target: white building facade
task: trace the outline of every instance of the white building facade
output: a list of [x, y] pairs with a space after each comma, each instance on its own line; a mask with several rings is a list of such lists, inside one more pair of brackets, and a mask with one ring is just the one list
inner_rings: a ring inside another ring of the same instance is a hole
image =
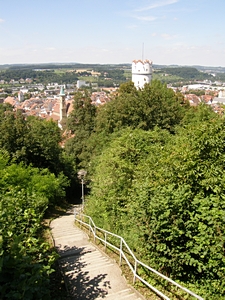
[[152, 78], [152, 61], [146, 60], [134, 60], [132, 63], [132, 81], [137, 89], [142, 89], [146, 83], [150, 83]]

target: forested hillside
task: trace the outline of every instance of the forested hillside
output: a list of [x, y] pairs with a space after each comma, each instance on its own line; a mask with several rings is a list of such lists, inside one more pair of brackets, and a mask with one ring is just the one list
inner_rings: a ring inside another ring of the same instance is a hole
[[16, 81], [20, 81], [18, 80], [24, 79], [24, 80], [28, 78], [33, 80], [34, 83], [38, 83], [47, 84], [53, 82], [58, 82], [59, 84], [72, 83], [76, 82], [78, 79], [78, 75], [74, 72], [57, 72], [53, 69], [54, 70], [48, 69], [50, 70], [41, 70], [37, 71], [31, 68], [29, 69], [8, 69], [1, 72], [0, 73], [0, 80], [3, 80], [9, 82], [12, 78]]
[[178, 67], [173, 66], [169, 67], [163, 67], [159, 69], [155, 69], [153, 74], [153, 78], [169, 84], [179, 84], [181, 81], [182, 83], [181, 85], [187, 84], [191, 82], [202, 81], [206, 80], [210, 81], [221, 80], [221, 74], [217, 73], [215, 77], [211, 74], [208, 72], [199, 71], [197, 68], [191, 67]]
[[[225, 261], [224, 249], [225, 241], [224, 233], [225, 201], [224, 175], [225, 139], [224, 129], [225, 123], [223, 116], [216, 114], [208, 107], [203, 105], [196, 108], [190, 107], [184, 102], [182, 96], [173, 92], [156, 80], [142, 90], [136, 90], [131, 82], [121, 85], [119, 92], [112, 101], [97, 109], [95, 116], [95, 125], [92, 132], [84, 124], [88, 114], [87, 105], [79, 106], [85, 113], [72, 124], [73, 115], [70, 115], [69, 128], [78, 133], [82, 129], [82, 147], [79, 151], [77, 163], [88, 170], [90, 194], [86, 203], [85, 213], [92, 216], [97, 225], [123, 236], [139, 258], [149, 265], [193, 290], [206, 299], [223, 299], [225, 288], [225, 275], [224, 271]], [[72, 154], [72, 139], [65, 147]], [[77, 141], [74, 146], [77, 152]]]

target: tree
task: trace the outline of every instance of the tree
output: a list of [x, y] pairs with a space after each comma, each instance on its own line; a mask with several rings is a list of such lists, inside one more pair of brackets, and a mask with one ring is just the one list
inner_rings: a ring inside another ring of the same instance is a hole
[[61, 132], [59, 128], [55, 122], [51, 120], [49, 121], [42, 120], [34, 117], [28, 117], [26, 125], [27, 125], [28, 133], [25, 138], [26, 154], [25, 160], [27, 164], [31, 164], [36, 167], [41, 168], [48, 168], [52, 172], [57, 174], [63, 170], [62, 161], [62, 149], [60, 146], [60, 142], [62, 141]]
[[96, 111], [96, 107], [91, 103], [91, 97], [87, 90], [83, 91], [85, 92], [80, 91], [76, 93], [74, 97], [73, 108], [74, 108], [69, 117], [67, 126], [74, 136], [75, 137], [71, 138], [66, 142], [65, 147], [66, 152], [73, 157], [76, 161], [77, 166], [82, 162], [80, 161], [85, 161], [86, 154], [86, 142], [90, 136], [94, 129]]
[[3, 117], [4, 118], [5, 113], [8, 111], [13, 111], [13, 106], [11, 104], [7, 103], [1, 103], [0, 106], [0, 123]]
[[31, 164], [36, 167], [43, 168], [49, 168], [49, 170], [55, 173], [59, 173], [62, 169], [61, 160], [61, 153], [62, 151], [59, 144], [61, 140], [61, 134], [57, 124], [52, 121], [47, 121], [39, 119], [35, 117], [29, 117], [25, 119], [21, 112], [16, 112], [6, 111], [6, 112], [0, 122], [0, 129], [1, 133], [0, 140], [0, 147], [8, 151], [12, 159], [14, 159], [18, 162], [23, 162], [28, 165]]
[[70, 130], [75, 134], [81, 130], [82, 130], [86, 131], [89, 135], [93, 131], [95, 118], [96, 108], [91, 102], [91, 97], [90, 93], [86, 90], [84, 92], [80, 91], [77, 92], [74, 97], [73, 106], [73, 110], [68, 118], [68, 122], [67, 126], [69, 130]]
[[139, 128], [146, 130], [150, 130], [157, 126], [163, 129], [167, 129], [172, 132], [174, 131], [174, 127], [181, 122], [182, 118], [183, 118], [185, 109], [179, 95], [176, 94], [158, 81], [152, 81], [152, 83], [145, 85], [144, 89], [137, 91], [131, 83], [124, 84], [119, 91], [117, 97], [99, 109], [96, 119], [96, 131], [104, 131], [107, 135], [124, 127]]
[[10, 155], [12, 158], [16, 158], [21, 157], [21, 155], [24, 151], [25, 150], [24, 146], [24, 139], [26, 135], [28, 132], [26, 126], [26, 122], [21, 112], [6, 111], [6, 112], [0, 122], [0, 130], [2, 134], [1, 133], [0, 140], [0, 148], [7, 150]]

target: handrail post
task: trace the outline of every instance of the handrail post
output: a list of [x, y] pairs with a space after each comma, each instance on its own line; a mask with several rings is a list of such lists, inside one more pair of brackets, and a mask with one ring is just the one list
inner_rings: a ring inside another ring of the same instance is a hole
[[120, 242], [120, 253], [119, 266], [121, 266], [122, 260], [122, 250], [123, 242], [121, 237]]
[[136, 280], [137, 266], [137, 260], [135, 260], [134, 271], [133, 283], [134, 285]]
[[107, 237], [107, 233], [105, 231], [105, 245], [104, 250], [106, 253], [106, 247]]
[[91, 232], [91, 219], [89, 217], [89, 236]]
[[94, 227], [94, 243], [96, 240], [96, 227]]

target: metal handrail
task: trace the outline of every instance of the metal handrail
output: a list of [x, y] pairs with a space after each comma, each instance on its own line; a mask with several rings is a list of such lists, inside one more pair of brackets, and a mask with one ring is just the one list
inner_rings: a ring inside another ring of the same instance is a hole
[[[87, 215], [79, 213], [78, 215], [75, 210], [74, 216], [75, 214], [75, 220], [89, 228], [89, 232], [93, 233], [94, 241], [97, 239], [101, 241], [105, 246], [109, 246], [118, 251], [120, 255], [119, 264], [120, 266], [123, 258], [126, 262], [133, 274], [133, 284], [135, 283], [136, 279], [138, 279], [147, 286], [159, 296], [166, 300], [171, 300], [166, 295], [161, 292], [137, 274], [137, 268], [139, 265], [145, 268], [169, 282], [184, 291], [188, 294], [194, 297], [199, 300], [204, 300], [203, 298], [186, 288], [182, 286], [168, 277], [164, 275], [152, 268], [143, 263], [137, 259], [124, 239], [120, 236], [98, 227], [95, 224], [91, 217]], [[112, 244], [107, 240], [107, 236], [112, 236], [118, 238], [120, 241], [120, 248]], [[123, 244], [129, 254], [130, 254], [134, 261], [134, 267], [130, 262], [123, 249]], [[96, 232], [97, 230], [103, 233], [105, 238], [104, 239], [97, 235]], [[82, 220], [81, 217], [89, 219], [88, 223]]]

